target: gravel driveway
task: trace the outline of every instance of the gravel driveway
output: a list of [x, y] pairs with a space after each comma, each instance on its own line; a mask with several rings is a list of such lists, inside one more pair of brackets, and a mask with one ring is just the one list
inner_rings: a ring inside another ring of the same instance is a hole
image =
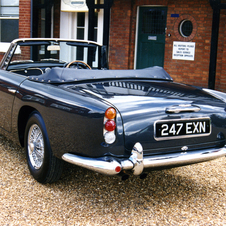
[[143, 180], [133, 177], [126, 181], [122, 181], [116, 177], [108, 177], [71, 165], [66, 165], [62, 178], [59, 182], [49, 185], [42, 185], [35, 181], [30, 175], [26, 163], [25, 155], [24, 151], [2, 137], [0, 139], [0, 225], [96, 225], [190, 225], [226, 225], [226, 159], [222, 158], [211, 162], [205, 163], [168, 170], [152, 172]]

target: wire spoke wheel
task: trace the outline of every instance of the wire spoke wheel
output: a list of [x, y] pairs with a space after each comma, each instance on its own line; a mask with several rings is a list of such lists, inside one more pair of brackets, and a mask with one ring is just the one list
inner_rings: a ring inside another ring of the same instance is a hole
[[51, 148], [46, 128], [45, 124], [42, 117], [38, 112], [34, 111], [31, 114], [28, 120], [25, 131], [25, 148], [27, 160], [28, 167], [32, 176], [39, 182], [44, 184], [49, 183], [53, 183], [59, 179], [63, 169], [63, 161], [54, 156]]
[[42, 167], [44, 159], [44, 142], [43, 135], [41, 130], [37, 124], [35, 124], [30, 127], [28, 135], [28, 154], [30, 161], [32, 165], [35, 169], [39, 169]]

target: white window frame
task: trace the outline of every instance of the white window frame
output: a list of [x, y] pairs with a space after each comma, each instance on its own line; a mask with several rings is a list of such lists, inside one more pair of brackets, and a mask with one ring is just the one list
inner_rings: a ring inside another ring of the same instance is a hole
[[[77, 18], [77, 14], [80, 12], [62, 12], [61, 10], [60, 21], [60, 38], [69, 39], [77, 39], [77, 27], [78, 29], [77, 22], [78, 24]], [[101, 44], [102, 46], [103, 42], [103, 23], [104, 11], [102, 8], [98, 13], [98, 22], [97, 27], [94, 28], [97, 29], [97, 43]], [[84, 40], [88, 41], [88, 12], [85, 12], [85, 16], [84, 35]], [[71, 56], [77, 53], [68, 53], [67, 60], [68, 61], [70, 61], [70, 58], [74, 58]], [[84, 62], [86, 58], [87, 60], [87, 51], [85, 51], [84, 54]], [[93, 65], [95, 65], [95, 62], [93, 62]]]
[[[61, 12], [60, 19], [60, 38], [71, 39], [76, 39], [77, 35], [77, 12]], [[103, 9], [101, 9], [98, 13], [98, 25], [96, 29], [97, 29], [97, 42], [100, 44], [104, 43], [103, 42]], [[85, 12], [85, 17], [84, 36], [84, 40], [88, 40], [88, 12]]]
[[[12, 14], [8, 16], [3, 15], [2, 17], [0, 13], [0, 20], [7, 20], [5, 19], [10, 20], [10, 19], [15, 20], [19, 20], [19, 11], [18, 14]], [[7, 51], [10, 44], [10, 42], [1, 42], [1, 39], [0, 41], [0, 52], [5, 52]], [[18, 7], [19, 10], [19, 3], [18, 1], [18, 5], [11, 5], [9, 2], [9, 5], [6, 5], [2, 6], [2, 1], [0, 0], [0, 11], [2, 7]], [[0, 33], [1, 31], [1, 24], [0, 26]], [[17, 16], [14, 16], [15, 15]]]

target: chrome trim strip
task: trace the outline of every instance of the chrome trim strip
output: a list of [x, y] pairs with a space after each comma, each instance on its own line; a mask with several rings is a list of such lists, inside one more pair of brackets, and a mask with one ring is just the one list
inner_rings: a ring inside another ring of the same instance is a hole
[[[186, 152], [174, 153], [170, 154], [158, 155], [148, 157], [144, 157], [143, 162], [144, 168], [150, 168], [154, 169], [156, 168], [173, 167], [186, 165], [203, 162], [213, 160], [221, 157], [225, 157], [226, 155], [226, 148], [224, 147], [225, 148], [213, 149], [207, 149], [194, 151]], [[131, 163], [126, 160], [122, 162], [121, 161], [122, 169], [123, 170], [131, 170]]]
[[168, 113], [173, 113], [188, 112], [197, 112], [201, 110], [201, 108], [200, 107], [188, 104], [186, 105], [180, 105], [172, 106], [168, 108], [165, 109], [165, 112]]
[[[155, 121], [154, 124], [154, 138], [156, 141], [167, 140], [177, 139], [188, 138], [198, 137], [209, 136], [211, 134], [212, 130], [212, 126], [210, 117], [203, 117], [201, 118], [192, 118], [176, 119], [160, 120]], [[210, 122], [210, 132], [208, 133], [193, 134], [189, 135], [170, 136], [162, 137], [156, 137], [156, 124], [159, 122], [175, 122], [173, 121], [177, 122], [184, 121], [190, 122], [194, 122], [196, 120], [209, 120]]]
[[147, 168], [155, 168], [172, 166], [180, 166], [197, 163], [213, 160], [222, 157], [226, 156], [226, 148], [224, 147], [225, 148], [213, 149], [207, 149], [194, 151], [188, 152], [174, 153], [172, 154], [160, 155], [144, 158], [144, 167]]
[[130, 160], [125, 160], [121, 162], [122, 169], [125, 170], [129, 170], [133, 169], [134, 165]]
[[66, 41], [71, 42], [69, 41], [76, 42], [84, 43], [95, 44], [101, 46], [102, 46], [101, 44], [94, 41], [86, 40], [71, 39], [57, 38], [18, 38], [20, 39], [15, 39], [10, 43], [16, 44], [18, 42], [34, 41], [56, 41], [54, 42], [62, 41]]
[[115, 175], [119, 173], [114, 170], [118, 167], [122, 168], [121, 167], [121, 164], [119, 163], [115, 160], [109, 161], [111, 162], [100, 159], [97, 159], [93, 158], [83, 157], [68, 153], [67, 153], [62, 156], [62, 159], [67, 162], [71, 163], [75, 165], [83, 167], [96, 172], [108, 175]]

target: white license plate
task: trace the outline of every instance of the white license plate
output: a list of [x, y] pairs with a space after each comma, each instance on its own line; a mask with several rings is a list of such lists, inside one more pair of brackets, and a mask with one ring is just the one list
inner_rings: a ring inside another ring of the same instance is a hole
[[211, 134], [211, 127], [210, 118], [195, 118], [193, 119], [165, 120], [160, 120], [155, 122], [154, 126], [155, 132], [155, 139], [158, 140], [172, 139], [185, 138], [197, 136], [207, 136]]

